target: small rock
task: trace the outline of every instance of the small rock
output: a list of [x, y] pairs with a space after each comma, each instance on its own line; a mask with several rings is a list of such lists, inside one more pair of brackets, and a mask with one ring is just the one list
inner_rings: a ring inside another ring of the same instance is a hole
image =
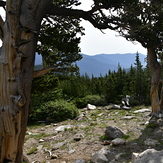
[[120, 138], [117, 138], [111, 141], [111, 145], [117, 146], [118, 145], [125, 145], [126, 143], [126, 141]]
[[28, 131], [27, 132], [28, 135], [32, 135], [32, 133]]
[[117, 105], [113, 104], [112, 107], [108, 108], [111, 109], [120, 109], [121, 108], [120, 105]]
[[122, 106], [121, 109], [127, 110], [131, 110], [131, 108], [126, 106]]
[[67, 152], [70, 154], [71, 154], [75, 152], [75, 150], [71, 149], [71, 150]]
[[147, 112], [151, 112], [151, 110], [146, 108], [142, 109], [140, 109], [133, 112], [136, 113], [142, 113]]
[[55, 131], [62, 132], [60, 131], [65, 131], [65, 129], [70, 129], [74, 127], [73, 125], [62, 125], [64, 126], [60, 126], [55, 129]]
[[135, 118], [135, 116], [123, 116], [122, 119], [129, 120]]
[[87, 104], [87, 108], [88, 110], [92, 110], [96, 109], [96, 106], [95, 105]]
[[117, 160], [125, 153], [119, 153], [115, 155], [115, 160]]
[[74, 119], [79, 121], [84, 119], [85, 117], [84, 116], [86, 115], [82, 114], [78, 116]]
[[39, 145], [37, 148], [37, 150], [41, 150], [43, 147], [43, 145]]
[[97, 115], [99, 116], [100, 117], [105, 113], [101, 113]]
[[51, 150], [55, 150], [58, 149], [67, 143], [65, 140], [64, 142], [60, 142], [54, 145], [53, 149]]
[[116, 127], [111, 126], [107, 126], [109, 127], [106, 127], [105, 134], [106, 137], [111, 139], [120, 138], [124, 136], [124, 134], [121, 130]]
[[155, 146], [156, 144], [160, 144], [159, 143], [157, 140], [149, 139], [151, 138], [148, 139], [144, 141], [145, 145], [151, 146]]
[[71, 144], [67, 144], [68, 153], [71, 154], [75, 152], [76, 151], [72, 149], [70, 145]]
[[57, 159], [59, 157], [57, 155], [53, 154], [51, 155], [51, 159]]
[[91, 161], [94, 163], [108, 163], [109, 161], [104, 154], [98, 153], [96, 153], [92, 156]]
[[82, 159], [79, 159], [74, 162], [75, 163], [86, 163], [86, 161]]
[[45, 131], [45, 128], [41, 128], [40, 131]]
[[148, 149], [143, 152], [141, 153], [133, 153], [132, 156], [132, 163], [163, 163], [163, 151], [158, 151], [154, 149]]
[[46, 140], [40, 139], [39, 138], [39, 143], [44, 142]]
[[105, 140], [103, 143], [103, 145], [109, 145], [110, 143], [110, 141]]
[[99, 151], [97, 152], [106, 156], [107, 158], [111, 157], [109, 156], [112, 155], [110, 151], [111, 150], [105, 149], [107, 148], [103, 148]]

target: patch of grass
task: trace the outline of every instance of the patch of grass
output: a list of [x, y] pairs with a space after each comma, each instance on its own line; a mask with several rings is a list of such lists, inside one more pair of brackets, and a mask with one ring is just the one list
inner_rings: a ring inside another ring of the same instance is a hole
[[49, 143], [48, 142], [44, 142], [43, 145], [43, 147], [47, 148], [45, 149], [50, 149], [51, 148]]
[[124, 160], [126, 161], [122, 163], [130, 163], [132, 161], [130, 160], [126, 160], [129, 156], [132, 156], [132, 151], [128, 151], [128, 152], [121, 154], [121, 156], [119, 157], [126, 159]]
[[100, 124], [100, 128], [105, 128], [109, 125], [104, 122], [101, 122]]
[[43, 133], [38, 133], [40, 134], [33, 135], [29, 135], [30, 138], [33, 138], [38, 139], [48, 136], [47, 134]]
[[126, 140], [130, 138], [130, 136], [129, 135], [125, 135], [121, 138]]
[[37, 124], [28, 125], [28, 129], [35, 129], [39, 127], [43, 127], [47, 125], [48, 124], [43, 123], [39, 124], [41, 123], [35, 123]]
[[137, 122], [142, 122], [142, 120], [140, 120], [140, 119], [136, 117]]
[[151, 122], [145, 126], [148, 128], [154, 128], [158, 127], [158, 124], [157, 123], [153, 123]]
[[90, 123], [90, 126], [97, 126], [99, 124], [97, 122], [94, 122]]
[[63, 150], [67, 149], [67, 145], [64, 145], [59, 148]]
[[38, 150], [37, 149], [36, 147], [32, 147], [27, 151], [27, 155], [29, 155], [34, 153]]
[[48, 134], [41, 132], [41, 133], [29, 135], [27, 136], [26, 134], [25, 142], [31, 138], [38, 139], [36, 140], [50, 136], [55, 136], [56, 134], [57, 133]]
[[108, 138], [104, 135], [103, 134], [100, 138], [100, 140], [108, 140]]
[[87, 132], [91, 130], [91, 128], [92, 127], [88, 126], [82, 129], [86, 132]]
[[119, 116], [125, 116], [129, 113], [125, 110], [117, 110], [116, 115]]

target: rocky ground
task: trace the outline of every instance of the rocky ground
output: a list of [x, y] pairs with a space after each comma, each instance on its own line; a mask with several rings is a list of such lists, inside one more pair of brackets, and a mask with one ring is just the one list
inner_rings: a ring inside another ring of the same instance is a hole
[[[157, 150], [163, 150], [163, 134], [162, 119], [153, 120], [149, 123], [147, 123], [150, 117], [149, 116], [150, 112], [147, 110], [144, 112], [137, 112], [137, 110], [148, 108], [143, 106], [139, 107], [131, 108], [131, 110], [110, 109], [110, 105], [106, 107], [97, 107], [96, 109], [90, 110], [85, 108], [80, 110], [81, 115], [77, 118], [73, 120], [69, 120], [62, 122], [58, 123], [42, 124], [35, 126], [29, 126], [27, 130], [24, 147], [24, 153], [27, 157], [31, 163], [74, 163], [76, 160], [81, 159], [85, 160], [87, 163], [91, 163], [91, 159], [92, 155], [103, 148], [107, 149], [110, 153], [109, 158], [109, 162], [114, 163], [126, 163], [131, 162], [132, 155], [133, 151], [138, 153], [150, 148], [153, 148]], [[119, 145], [115, 146], [111, 144], [111, 140], [106, 140], [105, 131], [107, 126], [113, 126], [119, 128], [125, 135], [121, 138], [127, 142], [123, 145]]]

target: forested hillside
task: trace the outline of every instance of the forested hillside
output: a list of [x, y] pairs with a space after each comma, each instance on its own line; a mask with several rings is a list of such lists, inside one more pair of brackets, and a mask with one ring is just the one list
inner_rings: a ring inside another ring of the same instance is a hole
[[[116, 53], [118, 54], [99, 54], [91, 56], [90, 55], [82, 54], [82, 58], [83, 57], [80, 61], [77, 61], [77, 64], [80, 69], [80, 74], [83, 75], [86, 73], [90, 76], [93, 74], [96, 77], [100, 77], [100, 74], [104, 76], [105, 75], [108, 73], [108, 70], [114, 71], [115, 69], [117, 72], [118, 68], [118, 64], [120, 64], [122, 68], [127, 69], [129, 69], [131, 65], [134, 65], [136, 53], [130, 53], [120, 54]], [[145, 67], [146, 63], [145, 60], [146, 56], [147, 55], [139, 54], [139, 58], [141, 62], [143, 67]]]
[[[91, 78], [92, 74], [96, 77], [100, 77], [100, 75], [105, 76], [108, 72], [108, 70], [115, 71], [113, 70], [117, 71], [118, 69], [118, 63], [122, 68], [127, 69], [129, 69], [131, 65], [134, 66], [136, 53], [129, 53], [121, 54], [115, 53], [117, 54], [99, 54], [91, 56], [90, 55], [82, 54], [82, 59], [78, 61], [76, 61], [76, 63], [79, 68], [80, 75], [85, 75], [85, 73], [90, 76]], [[146, 55], [142, 54], [139, 53], [139, 59], [143, 67], [147, 66], [146, 65]], [[40, 66], [38, 65], [42, 65], [42, 56], [37, 54], [36, 53], [36, 58], [35, 65], [37, 65], [38, 70]]]
[[151, 76], [148, 64], [144, 69], [141, 63], [139, 57], [138, 52], [135, 59], [135, 64], [127, 71], [119, 65], [118, 70], [116, 71], [109, 71], [105, 76], [95, 77], [92, 75], [90, 78], [87, 74], [83, 75], [80, 75], [79, 71], [70, 73], [62, 76], [54, 75], [54, 73], [35, 78], [33, 82], [32, 96], [30, 110], [30, 120], [44, 120], [48, 117], [53, 118], [58, 121], [60, 121], [69, 118], [73, 118], [77, 116], [78, 112], [78, 108], [84, 107], [89, 103], [94, 104], [98, 106], [102, 106], [107, 105], [111, 103], [120, 104], [122, 98], [128, 95], [132, 96], [130, 102], [132, 106], [137, 105], [143, 104], [148, 105], [150, 104], [149, 94], [150, 88], [150, 80]]

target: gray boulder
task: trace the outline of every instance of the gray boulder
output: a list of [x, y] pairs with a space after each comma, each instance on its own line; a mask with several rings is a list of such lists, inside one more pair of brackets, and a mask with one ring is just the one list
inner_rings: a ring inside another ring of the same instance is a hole
[[163, 163], [163, 151], [158, 151], [154, 149], [148, 149], [143, 152], [141, 153], [133, 153], [132, 156], [132, 163]]
[[86, 163], [86, 161], [82, 159], [79, 159], [74, 162], [75, 163]]
[[88, 110], [92, 110], [96, 109], [96, 106], [95, 105], [87, 104], [87, 108]]
[[105, 133], [106, 138], [111, 139], [120, 138], [124, 136], [125, 135], [121, 130], [116, 127], [110, 126], [108, 126], [107, 128], [106, 126]]
[[109, 161], [104, 154], [98, 153], [99, 152], [96, 153], [92, 156], [91, 161], [94, 163], [108, 163]]
[[104, 155], [107, 157], [107, 158], [111, 156], [113, 154], [110, 152], [111, 151], [105, 148], [103, 148], [99, 151], [97, 152]]
[[145, 145], [151, 146], [155, 146], [160, 143], [156, 140], [150, 139], [151, 138], [147, 139], [144, 141]]
[[94, 163], [108, 163], [109, 162], [108, 158], [110, 158], [113, 154], [108, 150], [109, 149], [103, 148], [101, 150], [97, 152], [92, 156], [91, 161]]
[[111, 145], [116, 146], [121, 145], [125, 145], [126, 143], [126, 141], [120, 138], [117, 138], [111, 141]]

